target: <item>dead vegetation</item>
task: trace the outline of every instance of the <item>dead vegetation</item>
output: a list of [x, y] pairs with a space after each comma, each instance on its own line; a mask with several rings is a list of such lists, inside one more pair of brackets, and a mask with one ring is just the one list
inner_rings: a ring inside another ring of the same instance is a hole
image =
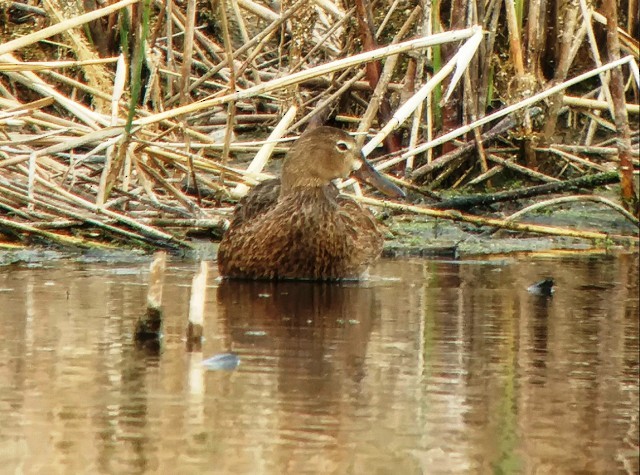
[[[413, 0], [304, 0], [275, 2], [244, 0], [197, 1], [125, 0], [102, 7], [85, 2], [86, 11], [77, 11], [77, 4], [58, 0], [31, 0], [0, 3], [0, 235], [0, 246], [7, 247], [43, 243], [79, 247], [137, 246], [190, 248], [189, 232], [221, 233], [232, 205], [252, 184], [273, 174], [272, 157], [279, 158], [290, 140], [306, 128], [326, 122], [360, 134], [365, 153], [410, 192], [411, 203], [391, 205], [371, 197], [361, 198], [371, 205], [481, 224], [485, 218], [461, 213], [499, 200], [591, 189], [609, 183], [621, 183], [620, 202], [631, 220], [638, 216], [637, 176], [638, 172], [638, 18], [635, 3], [606, 0], [595, 8], [584, 0], [555, 3], [544, 11], [542, 2], [478, 1], [435, 4]], [[484, 223], [529, 232], [567, 235], [564, 230], [529, 226], [493, 216]], [[475, 198], [456, 202], [443, 198], [443, 190], [476, 191]], [[599, 240], [608, 230], [584, 230], [581, 237]], [[362, 196], [358, 184], [344, 183], [351, 193]], [[516, 180], [525, 186], [501, 195]], [[616, 236], [619, 241], [637, 242], [637, 236]]]

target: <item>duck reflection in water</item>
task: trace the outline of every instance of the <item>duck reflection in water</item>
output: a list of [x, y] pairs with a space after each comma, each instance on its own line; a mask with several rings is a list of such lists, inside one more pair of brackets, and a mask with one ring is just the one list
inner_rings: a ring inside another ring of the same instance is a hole
[[340, 194], [332, 180], [353, 176], [372, 185], [389, 196], [398, 197], [405, 196], [401, 190], [377, 172], [365, 159], [353, 138], [342, 130], [324, 126], [305, 132], [294, 144], [285, 158], [280, 179], [266, 181], [255, 187], [237, 206], [230, 227], [225, 234], [218, 250], [218, 264], [222, 277], [277, 280], [288, 279], [332, 280], [359, 278], [382, 253], [383, 236], [370, 212], [351, 199]]
[[[317, 383], [324, 387], [332, 386], [331, 375], [335, 376], [335, 385], [344, 378], [359, 381], [364, 375], [364, 361], [373, 321], [379, 312], [380, 303], [376, 301], [375, 289], [351, 283], [275, 282], [240, 280], [223, 280], [217, 290], [218, 307], [223, 313], [223, 321], [227, 328], [225, 333], [230, 340], [229, 344], [241, 357], [250, 359], [249, 366], [272, 366], [277, 360], [277, 368], [269, 368], [278, 371], [284, 388], [296, 386], [295, 379], [301, 379], [312, 385]], [[269, 356], [265, 361], [261, 360], [260, 355]], [[319, 389], [314, 386], [310, 391]]]

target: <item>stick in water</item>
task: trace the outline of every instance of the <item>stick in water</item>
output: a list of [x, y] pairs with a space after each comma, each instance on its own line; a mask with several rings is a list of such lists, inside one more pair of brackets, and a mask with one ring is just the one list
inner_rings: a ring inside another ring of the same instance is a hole
[[187, 351], [200, 351], [201, 349], [203, 330], [203, 320], [208, 270], [208, 262], [202, 260], [199, 270], [193, 278], [191, 291], [189, 311], [189, 319], [187, 329]]
[[139, 319], [136, 325], [135, 336], [136, 343], [145, 343], [152, 342], [159, 343], [162, 329], [162, 297], [167, 254], [163, 251], [159, 251], [154, 254], [154, 259], [150, 267], [149, 287], [147, 295], [147, 307], [145, 316]]

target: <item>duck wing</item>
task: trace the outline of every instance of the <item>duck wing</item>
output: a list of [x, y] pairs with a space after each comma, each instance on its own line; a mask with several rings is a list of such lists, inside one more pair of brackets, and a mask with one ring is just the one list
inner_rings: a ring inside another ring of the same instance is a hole
[[247, 222], [250, 221], [274, 208], [277, 203], [280, 192], [281, 184], [279, 178], [275, 178], [260, 183], [251, 189], [237, 204], [232, 217], [231, 223], [231, 227], [238, 227]]
[[320, 189], [304, 190], [277, 200], [273, 189], [261, 189], [242, 200], [233, 222], [223, 238], [218, 250], [218, 263], [221, 275], [232, 278], [333, 280], [347, 278], [358, 278], [382, 251], [383, 237], [372, 214], [350, 198], [341, 196], [333, 184]]
[[365, 207], [361, 205], [349, 197], [340, 194], [336, 199], [339, 209], [339, 216], [345, 226], [345, 229], [349, 230], [353, 244], [351, 250], [351, 261], [356, 264], [361, 268], [365, 268], [378, 259], [382, 252], [384, 243], [384, 236], [373, 214]]

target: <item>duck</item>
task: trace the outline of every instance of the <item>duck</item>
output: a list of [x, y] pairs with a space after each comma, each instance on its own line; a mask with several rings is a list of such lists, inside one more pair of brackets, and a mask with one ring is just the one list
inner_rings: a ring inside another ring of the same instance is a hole
[[341, 194], [335, 183], [337, 179], [353, 177], [376, 188], [389, 197], [400, 198], [405, 196], [403, 191], [373, 168], [363, 155], [355, 139], [344, 130], [328, 126], [319, 126], [302, 134], [289, 149], [282, 165], [280, 177], [260, 183], [241, 199], [234, 211], [230, 223], [219, 245], [217, 259], [220, 276], [227, 279], [335, 281], [362, 278], [370, 265], [381, 256], [384, 240], [384, 236], [371, 212], [351, 198]]

